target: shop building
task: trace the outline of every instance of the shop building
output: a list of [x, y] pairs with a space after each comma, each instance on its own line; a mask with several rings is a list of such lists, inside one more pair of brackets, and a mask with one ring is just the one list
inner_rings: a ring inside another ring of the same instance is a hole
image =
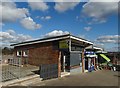
[[59, 75], [57, 76], [61, 76], [61, 73], [64, 72], [69, 72], [71, 74], [77, 72], [81, 73], [85, 71], [85, 61], [84, 52], [86, 47], [93, 45], [93, 43], [89, 41], [69, 34], [65, 35], [64, 35], [53, 37], [45, 38], [37, 40], [29, 41], [16, 44], [11, 45], [14, 46], [14, 59], [21, 61], [19, 64], [22, 66], [27, 66], [27, 64], [38, 66], [42, 65], [43, 64], [57, 64], [58, 68], [57, 74]]
[[85, 70], [86, 72], [90, 72], [98, 69], [98, 65], [99, 61], [98, 63], [98, 57], [97, 52], [103, 51], [103, 49], [95, 46], [88, 46], [90, 47], [86, 47], [85, 50]]

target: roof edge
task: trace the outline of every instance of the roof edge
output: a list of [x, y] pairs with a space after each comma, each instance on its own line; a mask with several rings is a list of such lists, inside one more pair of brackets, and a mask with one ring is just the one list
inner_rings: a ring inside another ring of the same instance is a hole
[[47, 37], [35, 40], [27, 41], [14, 44], [9, 45], [12, 46], [18, 46], [22, 44], [29, 43], [33, 43], [41, 41], [43, 41], [56, 38], [62, 37], [66, 37], [71, 35], [69, 34], [64, 34], [66, 35], [61, 35], [57, 36]]
[[57, 40], [69, 38], [76, 39], [80, 41], [82, 41], [88, 43], [92, 45], [93, 43], [92, 42], [82, 38], [69, 34], [64, 34], [66, 35], [62, 35], [50, 37], [43, 38], [35, 40], [28, 41], [14, 44], [9, 45], [12, 46], [20, 46], [32, 44], [37, 43], [48, 42]]

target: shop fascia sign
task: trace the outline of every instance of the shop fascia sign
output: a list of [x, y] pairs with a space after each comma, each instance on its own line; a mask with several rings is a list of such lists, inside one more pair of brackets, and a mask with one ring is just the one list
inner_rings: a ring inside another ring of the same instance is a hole
[[67, 40], [62, 40], [60, 41], [59, 42], [59, 49], [65, 49], [69, 48], [69, 41]]
[[92, 51], [85, 51], [85, 54], [96, 54]]

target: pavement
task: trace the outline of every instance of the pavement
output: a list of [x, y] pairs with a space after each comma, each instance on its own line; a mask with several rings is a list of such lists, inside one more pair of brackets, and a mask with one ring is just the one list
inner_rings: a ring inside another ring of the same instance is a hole
[[37, 78], [33, 80], [30, 80], [26, 82], [24, 82], [20, 84], [14, 85], [10, 85], [13, 86], [118, 86], [118, 84], [120, 84], [118, 80], [120, 78], [120, 74], [119, 76], [118, 72], [114, 72], [109, 70], [98, 70], [100, 71], [89, 72], [85, 73], [75, 74], [59, 78], [57, 78], [41, 81], [40, 78]]
[[118, 78], [120, 78], [120, 75], [118, 75], [118, 72], [115, 72], [107, 70], [100, 70], [98, 71], [90, 72], [78, 74], [66, 76], [67, 77], [58, 78], [49, 80], [45, 80], [44, 82], [37, 83], [34, 85], [31, 86], [40, 86], [41, 83], [42, 85], [43, 86], [118, 86], [119, 83], [118, 82], [120, 82], [120, 81], [118, 81]]

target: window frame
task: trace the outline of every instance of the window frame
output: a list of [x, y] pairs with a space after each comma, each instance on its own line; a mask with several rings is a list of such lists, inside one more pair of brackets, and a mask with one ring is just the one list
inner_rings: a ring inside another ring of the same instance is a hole
[[[21, 50], [17, 50], [17, 54], [16, 55], [18, 56], [22, 56], [22, 51]], [[21, 51], [21, 55], [20, 54]]]
[[[24, 50], [23, 52], [23, 56], [26, 57], [28, 57], [29, 50]], [[27, 55], [26, 53], [27, 51]]]

